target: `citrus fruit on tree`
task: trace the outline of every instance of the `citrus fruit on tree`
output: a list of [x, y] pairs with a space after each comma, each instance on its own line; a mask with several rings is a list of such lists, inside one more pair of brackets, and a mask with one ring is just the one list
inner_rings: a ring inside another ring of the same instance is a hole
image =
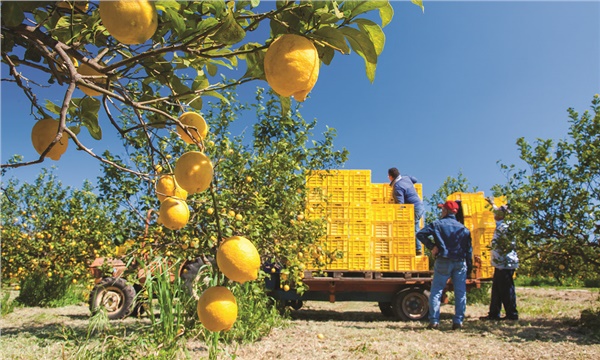
[[160, 202], [162, 202], [168, 197], [175, 197], [184, 200], [187, 198], [187, 191], [186, 191], [178, 185], [176, 180], [174, 176], [169, 174], [160, 176], [156, 183], [155, 188], [157, 196]]
[[171, 230], [178, 230], [184, 227], [188, 223], [189, 219], [189, 209], [187, 203], [183, 200], [173, 197], [168, 197], [162, 202], [160, 206], [159, 213], [158, 222], [162, 224], [166, 227]]
[[264, 62], [264, 70], [267, 82], [274, 91], [281, 96], [287, 97], [292, 96], [299, 102], [304, 101], [307, 95], [313, 88], [318, 78], [320, 61], [317, 50], [311, 40], [299, 35], [291, 34], [284, 34], [271, 43], [265, 55]]
[[105, 0], [101, 0], [99, 6], [99, 12], [102, 22], [109, 34], [122, 43], [130, 45], [141, 44], [145, 42], [153, 36], [157, 29], [158, 23], [158, 15], [153, 1], [145, 0], [119, 0], [115, 1]]
[[[78, 67], [79, 74], [86, 76], [98, 76], [103, 75], [88, 65], [84, 63]], [[79, 87], [86, 95], [91, 96], [101, 96], [102, 93], [84, 85], [79, 84]], [[107, 81], [106, 79], [92, 79], [85, 79], [90, 80], [95, 83], [99, 86], [104, 87]]]
[[236, 321], [238, 309], [236, 300], [234, 296], [228, 288], [221, 286], [214, 286], [205, 290], [200, 297], [197, 306], [197, 311], [200, 322], [210, 331], [214, 331], [229, 330]]
[[217, 251], [217, 266], [224, 275], [231, 280], [242, 284], [247, 281], [255, 280], [258, 276], [258, 271], [260, 267], [260, 257], [256, 248], [252, 242], [245, 238], [240, 236], [233, 236], [224, 240], [219, 247]]
[[186, 126], [188, 132], [192, 135], [191, 137], [186, 133], [182, 127], [177, 126], [177, 132], [182, 139], [188, 144], [192, 144], [197, 143], [204, 139], [208, 132], [208, 127], [204, 118], [200, 114], [192, 112], [186, 112], [179, 117], [179, 121]]
[[[31, 136], [32, 143], [36, 151], [41, 155], [46, 149], [55, 139], [60, 125], [59, 121], [47, 118], [36, 122], [32, 129]], [[54, 144], [54, 145], [45, 156], [53, 160], [59, 160], [62, 155], [66, 150], [68, 146], [68, 134], [63, 133], [62, 138]]]
[[190, 194], [198, 193], [208, 189], [213, 177], [213, 166], [209, 158], [204, 153], [196, 151], [191, 151], [183, 154], [176, 162], [174, 170], [174, 174], [178, 184]]

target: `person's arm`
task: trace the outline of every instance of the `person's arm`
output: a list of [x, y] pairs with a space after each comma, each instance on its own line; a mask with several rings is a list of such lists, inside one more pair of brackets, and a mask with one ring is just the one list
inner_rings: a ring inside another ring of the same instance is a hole
[[416, 234], [416, 238], [422, 243], [430, 250], [431, 250], [436, 246], [435, 239], [435, 233], [433, 223], [429, 223], [431, 224], [428, 224]]
[[394, 198], [395, 198], [397, 203], [402, 204], [406, 203], [405, 202], [404, 195], [404, 190], [399, 187], [394, 187], [393, 190]]

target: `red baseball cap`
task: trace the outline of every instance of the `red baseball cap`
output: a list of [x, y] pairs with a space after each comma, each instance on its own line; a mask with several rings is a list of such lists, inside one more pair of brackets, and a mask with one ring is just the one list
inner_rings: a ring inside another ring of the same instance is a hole
[[438, 207], [443, 208], [452, 212], [453, 213], [459, 212], [458, 211], [459, 207], [457, 202], [448, 200], [450, 201], [447, 201], [443, 204], [438, 204]]

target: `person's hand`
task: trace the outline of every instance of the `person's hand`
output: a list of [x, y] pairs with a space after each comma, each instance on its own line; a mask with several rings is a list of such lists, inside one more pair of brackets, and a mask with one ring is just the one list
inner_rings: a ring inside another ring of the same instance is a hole
[[437, 256], [439, 252], [439, 248], [436, 246], [434, 246], [431, 251], [431, 253], [434, 258], [437, 257]]
[[472, 276], [473, 269], [472, 267], [468, 267], [467, 270], [467, 278], [470, 279], [474, 276]]

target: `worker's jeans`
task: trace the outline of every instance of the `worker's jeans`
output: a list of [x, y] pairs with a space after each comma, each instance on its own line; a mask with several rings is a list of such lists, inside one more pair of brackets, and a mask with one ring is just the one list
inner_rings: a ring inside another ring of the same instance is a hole
[[454, 289], [455, 301], [455, 313], [453, 317], [453, 323], [458, 324], [462, 324], [466, 308], [466, 288], [467, 268], [465, 260], [459, 260], [437, 257], [434, 266], [434, 272], [429, 302], [430, 309], [429, 316], [430, 323], [435, 324], [439, 324], [440, 314], [440, 310], [442, 294], [448, 279], [451, 278]]
[[[415, 235], [420, 229], [420, 219], [424, 216], [425, 212], [425, 207], [421, 204], [419, 207], [418, 205], [414, 207], [415, 228]], [[422, 250], [422, 245], [420, 241], [416, 239], [416, 251], [420, 253]]]

